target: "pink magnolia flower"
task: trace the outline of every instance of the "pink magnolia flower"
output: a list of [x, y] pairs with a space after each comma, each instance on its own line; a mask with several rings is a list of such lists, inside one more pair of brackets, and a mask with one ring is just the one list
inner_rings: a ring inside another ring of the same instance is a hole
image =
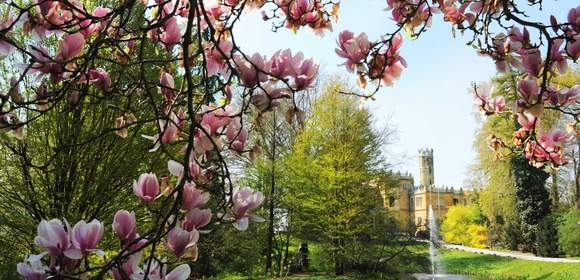
[[113, 225], [112, 223], [113, 230], [117, 236], [121, 241], [131, 241], [136, 238], [137, 231], [135, 213], [133, 212], [129, 212], [125, 210], [118, 210], [114, 216]]
[[522, 127], [525, 131], [530, 131], [534, 130], [536, 126], [539, 122], [539, 119], [531, 114], [526, 112], [527, 113], [519, 113], [518, 116], [517, 120], [518, 122]]
[[194, 208], [187, 213], [183, 222], [182, 226], [186, 231], [198, 230], [202, 228], [208, 224], [211, 220], [212, 214], [210, 209], [204, 209]]
[[248, 87], [252, 87], [261, 82], [265, 82], [268, 77], [264, 72], [265, 68], [265, 58], [256, 52], [248, 61], [243, 56], [239, 55], [234, 56], [234, 60], [236, 71], [238, 75], [242, 85]]
[[[3, 58], [11, 54], [15, 49], [14, 45], [13, 45], [5, 40], [0, 39], [0, 58]], [[10, 16], [4, 23], [0, 23], [0, 30], [4, 30], [8, 28], [12, 25], [13, 21], [13, 20]], [[9, 35], [9, 31], [7, 31], [6, 35], [3, 36]]]
[[308, 88], [312, 83], [316, 77], [319, 67], [314, 61], [312, 57], [311, 59], [304, 60], [299, 63], [293, 64], [293, 73], [292, 73], [294, 80], [294, 85], [297, 90], [302, 90]]
[[102, 223], [95, 219], [88, 223], [82, 220], [76, 223], [72, 230], [71, 237], [72, 245], [84, 255], [89, 254], [87, 253], [95, 251], [99, 254], [105, 254], [101, 251], [96, 249], [97, 244], [99, 243], [102, 238], [104, 230], [104, 227]]
[[557, 39], [553, 41], [551, 52], [551, 64], [553, 68], [557, 68], [557, 69], [560, 74], [563, 74], [567, 71], [568, 67], [567, 63], [567, 59], [565, 55], [565, 51], [560, 49], [563, 42], [563, 40], [561, 39]]
[[350, 72], [354, 72], [355, 68], [361, 64], [367, 56], [369, 52], [371, 46], [371, 42], [369, 42], [367, 35], [363, 32], [355, 37], [353, 33], [347, 30], [340, 32], [337, 43], [339, 47], [335, 49], [335, 52], [341, 57], [346, 59], [345, 66]]
[[549, 132], [541, 132], [539, 137], [539, 141], [545, 149], [550, 150], [555, 150], [556, 146], [561, 146], [570, 140], [570, 137], [564, 132], [560, 130], [555, 129]]
[[577, 8], [573, 8], [569, 10], [567, 17], [568, 22], [570, 25], [570, 26], [574, 32], [580, 33], [580, 6], [575, 7]]
[[179, 128], [172, 123], [174, 122], [168, 122], [165, 120], [159, 120], [159, 129], [161, 132], [153, 136], [145, 135], [140, 135], [144, 138], [152, 141], [154, 145], [152, 149], [149, 150], [149, 152], [153, 152], [157, 150], [161, 145], [161, 144], [165, 144], [175, 140], [179, 139]]
[[126, 261], [121, 264], [120, 267], [116, 267], [110, 270], [110, 274], [114, 280], [124, 280], [128, 277], [131, 279], [136, 278], [132, 276], [142, 276], [136, 274], [141, 274], [142, 272], [138, 265], [141, 260], [143, 252], [136, 252], [138, 253], [131, 254]]
[[154, 173], [144, 173], [140, 175], [138, 180], [134, 182], [133, 189], [134, 193], [143, 201], [146, 203], [150, 203], [154, 201], [159, 193], [159, 185], [157, 177]]
[[[108, 8], [101, 7], [97, 7], [92, 11], [92, 16], [96, 18], [96, 20], [90, 19], [86, 19], [82, 20], [79, 24], [81, 28], [80, 32], [86, 37], [90, 36], [92, 34], [99, 34], [102, 28], [107, 26], [108, 20], [103, 19], [112, 11]], [[84, 18], [84, 15], [80, 15], [79, 18], [82, 17]]]
[[69, 249], [70, 245], [69, 235], [66, 231], [63, 224], [59, 219], [53, 219], [48, 221], [42, 220], [39, 224], [37, 228], [37, 235], [34, 240], [36, 245], [41, 247], [45, 249], [48, 253], [50, 255], [54, 257], [59, 256]]
[[201, 125], [208, 131], [211, 136], [217, 136], [219, 131], [230, 122], [230, 118], [224, 110], [220, 108], [215, 108], [211, 106], [206, 106], [202, 107], [203, 115], [201, 122]]
[[112, 82], [109, 75], [104, 69], [99, 68], [97, 69], [89, 69], [88, 73], [87, 74], [82, 76], [79, 80], [80, 83], [87, 82], [91, 84], [96, 84], [103, 92], [108, 93], [110, 90]]
[[170, 17], [164, 24], [163, 31], [160, 35], [160, 41], [164, 44], [167, 51], [171, 51], [175, 45], [179, 43], [181, 40], [182, 35], [181, 34], [177, 21], [175, 17]]
[[206, 67], [209, 76], [219, 73], [225, 76], [227, 67], [226, 62], [232, 50], [233, 46], [232, 42], [225, 39], [219, 40], [219, 46], [210, 45], [205, 48], [205, 54], [207, 62]]
[[532, 80], [520, 80], [518, 83], [518, 94], [521, 98], [524, 103], [527, 104], [534, 104], [538, 102], [538, 97], [540, 93], [540, 89], [538, 85], [536, 80], [530, 79]]
[[572, 38], [574, 39], [573, 41], [569, 40], [566, 45], [566, 51], [569, 55], [571, 57], [575, 60], [579, 58], [580, 56], [580, 35], [576, 35]]
[[[168, 163], [168, 171], [173, 175], [177, 177], [178, 177], [178, 182], [183, 176], [184, 168], [182, 163], [173, 160], [169, 160]], [[199, 176], [202, 175], [202, 168], [193, 157], [192, 157], [189, 162], [189, 167], [190, 175], [194, 178]]]
[[521, 55], [522, 59], [522, 65], [523, 69], [522, 70], [526, 72], [533, 77], [539, 77], [542, 66], [542, 60], [540, 50], [536, 48], [532, 48], [534, 49], [529, 49], [524, 51], [523, 50]]
[[62, 40], [58, 42], [59, 47], [59, 51], [55, 60], [63, 62], [71, 59], [77, 56], [81, 51], [86, 42], [84, 36], [80, 33], [73, 33], [75, 34], [65, 35]]
[[161, 92], [164, 96], [166, 101], [172, 101], [175, 97], [176, 96], [174, 92], [175, 84], [174, 80], [172, 75], [164, 71], [160, 71], [160, 88]]
[[50, 269], [43, 265], [39, 257], [42, 256], [31, 256], [24, 259], [24, 262], [18, 263], [17, 266], [17, 272], [27, 280], [46, 280], [46, 272]]
[[208, 202], [210, 198], [210, 194], [201, 190], [196, 188], [194, 183], [190, 182], [186, 182], [183, 187], [182, 202], [182, 209], [187, 210], [191, 210], [195, 208], [199, 208]]
[[196, 230], [188, 231], [181, 228], [177, 226], [170, 230], [168, 234], [166, 242], [166, 246], [178, 257], [184, 254], [186, 250], [196, 245], [199, 238], [199, 232]]
[[230, 141], [232, 149], [239, 152], [243, 151], [243, 150], [248, 139], [248, 132], [246, 128], [242, 127], [239, 119], [235, 119], [237, 120], [232, 122], [228, 126], [226, 132], [227, 139]]
[[166, 275], [164, 280], [185, 280], [189, 279], [191, 272], [189, 265], [185, 264], [181, 264], [175, 268], [169, 273]]
[[292, 71], [291, 65], [293, 61], [293, 57], [290, 48], [285, 50], [279, 50], [272, 55], [268, 64], [270, 67], [270, 73], [274, 76], [278, 78], [283, 78], [287, 76], [291, 75]]
[[535, 166], [539, 167], [549, 162], [554, 167], [560, 166], [565, 164], [567, 160], [563, 154], [563, 145], [571, 138], [563, 132], [558, 130], [553, 130], [549, 132], [541, 132], [537, 141], [529, 141], [525, 149], [526, 156]]
[[263, 201], [264, 197], [262, 193], [258, 191], [255, 191], [248, 187], [240, 189], [235, 189], [232, 198], [233, 206], [231, 215], [227, 215], [225, 218], [229, 219], [232, 218], [236, 220], [233, 224], [236, 229], [243, 231], [247, 229], [249, 225], [249, 220], [257, 222], [263, 222], [264, 219], [248, 212], [259, 207]]

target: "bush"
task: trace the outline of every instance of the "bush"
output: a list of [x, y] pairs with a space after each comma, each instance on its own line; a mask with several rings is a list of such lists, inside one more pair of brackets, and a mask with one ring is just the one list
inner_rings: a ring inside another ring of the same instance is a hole
[[486, 226], [484, 225], [477, 224], [473, 224], [468, 227], [467, 233], [468, 233], [470, 237], [469, 246], [471, 246], [477, 248], [486, 248], [488, 243], [488, 230]]
[[538, 229], [536, 235], [536, 254], [540, 256], [551, 257], [555, 257], [559, 255], [558, 246], [558, 235], [555, 220], [550, 214], [541, 220], [538, 225]]
[[481, 220], [481, 214], [478, 207], [474, 205], [470, 206], [457, 205], [450, 207], [442, 224], [441, 229], [445, 241], [451, 243], [460, 244], [482, 248], [487, 246], [487, 233], [488, 231], [486, 226], [480, 224]]
[[558, 242], [561, 249], [564, 253], [570, 256], [580, 256], [580, 226], [577, 224], [580, 220], [580, 210], [576, 209], [572, 209], [561, 217], [560, 224], [558, 227]]

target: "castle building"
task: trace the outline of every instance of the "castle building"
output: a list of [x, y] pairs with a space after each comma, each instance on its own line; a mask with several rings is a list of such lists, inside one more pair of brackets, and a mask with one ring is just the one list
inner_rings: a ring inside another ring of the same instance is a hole
[[469, 192], [464, 191], [463, 188], [456, 189], [452, 187], [440, 186], [435, 186], [434, 175], [434, 164], [433, 149], [421, 149], [418, 156], [419, 162], [419, 184], [415, 186], [413, 178], [411, 174], [398, 172], [394, 175], [397, 182], [395, 187], [382, 193], [385, 206], [395, 217], [401, 229], [411, 231], [425, 230], [428, 222], [428, 209], [431, 204], [436, 220], [440, 223], [445, 216], [449, 208], [454, 205], [461, 204], [465, 205], [469, 203]]

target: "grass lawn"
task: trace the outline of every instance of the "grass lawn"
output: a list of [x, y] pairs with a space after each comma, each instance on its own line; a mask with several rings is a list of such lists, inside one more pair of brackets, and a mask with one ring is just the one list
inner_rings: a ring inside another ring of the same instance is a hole
[[536, 279], [571, 280], [580, 279], [580, 263], [554, 263], [524, 260], [488, 255], [477, 254], [456, 250], [441, 249], [447, 271], [451, 273], [459, 273], [481, 275], [486, 275], [492, 279], [500, 277], [506, 279]]

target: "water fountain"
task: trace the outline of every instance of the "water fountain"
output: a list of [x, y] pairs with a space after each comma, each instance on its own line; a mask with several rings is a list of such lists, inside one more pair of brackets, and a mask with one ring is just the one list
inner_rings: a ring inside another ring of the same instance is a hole
[[443, 264], [441, 261], [439, 252], [437, 249], [437, 245], [439, 244], [438, 227], [433, 211], [432, 206], [433, 205], [429, 205], [428, 214], [428, 224], [430, 232], [429, 245], [429, 250], [430, 256], [432, 277], [433, 279], [444, 276], [445, 269]]
[[437, 248], [440, 243], [438, 227], [433, 210], [431, 205], [429, 205], [428, 212], [428, 226], [430, 231], [429, 240], [429, 250], [431, 266], [431, 274], [414, 274], [415, 279], [422, 280], [463, 280], [468, 279], [467, 277], [462, 275], [458, 275], [446, 274], [444, 265], [441, 259], [440, 251]]

